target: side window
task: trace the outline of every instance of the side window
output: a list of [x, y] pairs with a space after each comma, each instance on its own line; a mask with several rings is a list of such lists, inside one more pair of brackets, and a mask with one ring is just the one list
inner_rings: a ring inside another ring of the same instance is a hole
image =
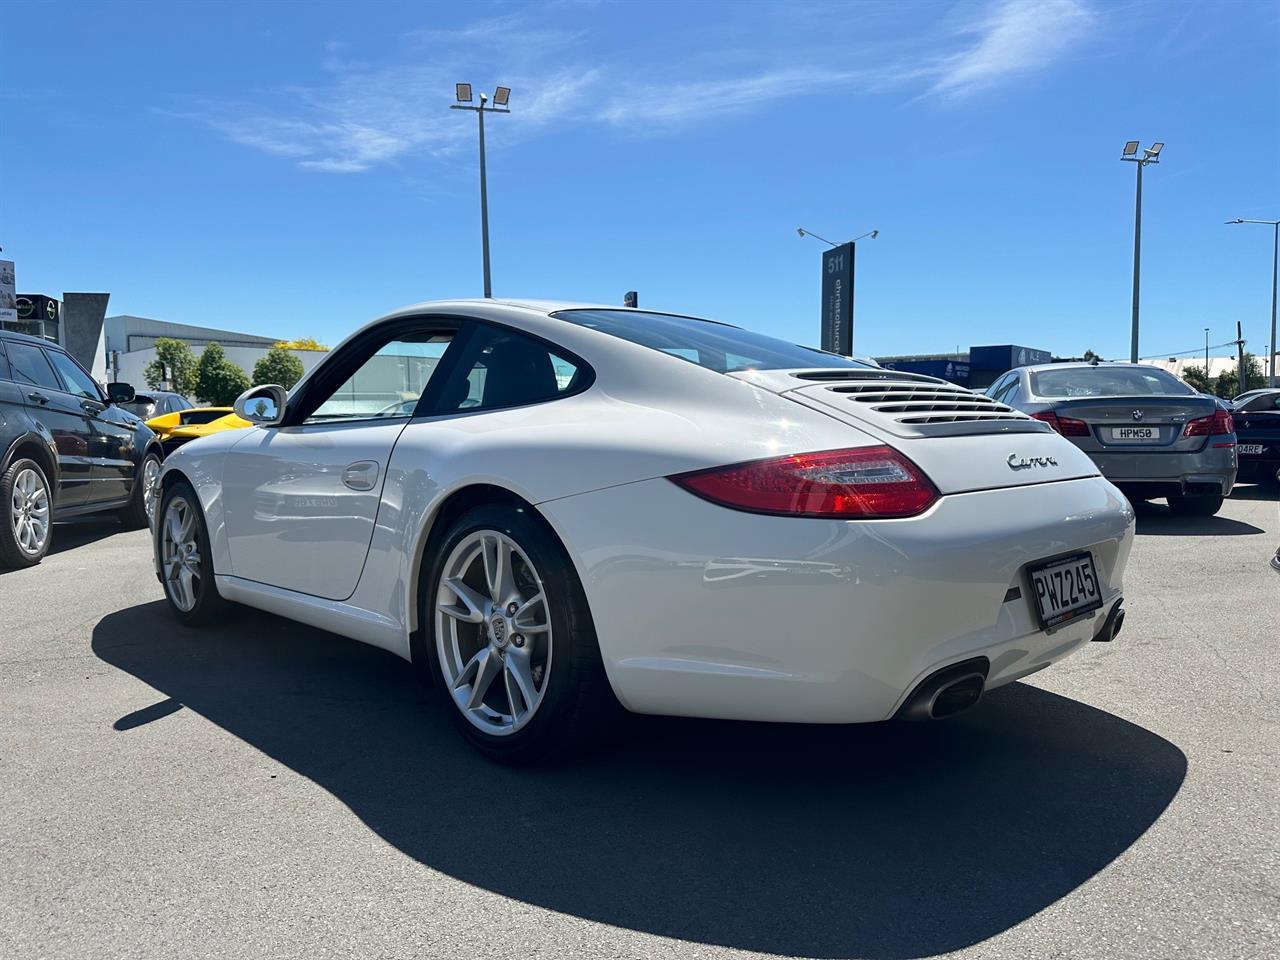
[[1008, 387], [1002, 391], [1000, 401], [1008, 405], [1015, 405], [1021, 398], [1020, 378], [1014, 377]]
[[63, 389], [43, 350], [30, 344], [11, 341], [7, 345], [10, 364], [14, 381], [25, 386], [41, 387], [59, 391]]
[[536, 403], [556, 398], [576, 388], [582, 374], [578, 366], [552, 351], [549, 347], [532, 338], [508, 329], [482, 324], [476, 324], [441, 393], [438, 412], [492, 409]]
[[1005, 392], [1011, 385], [1013, 379], [1008, 373], [1002, 377], [996, 380], [986, 391], [986, 395], [996, 400], [1000, 400]]
[[96, 385], [90, 376], [73, 360], [69, 356], [58, 351], [46, 351], [47, 355], [63, 381], [65, 391], [72, 394], [96, 401], [101, 399], [101, 395]]
[[303, 423], [316, 423], [343, 420], [412, 417], [421, 395], [453, 337], [452, 333], [428, 333], [405, 334], [386, 343], [322, 401]]
[[12, 379], [5, 350], [4, 341], [0, 341], [0, 379], [10, 380]]

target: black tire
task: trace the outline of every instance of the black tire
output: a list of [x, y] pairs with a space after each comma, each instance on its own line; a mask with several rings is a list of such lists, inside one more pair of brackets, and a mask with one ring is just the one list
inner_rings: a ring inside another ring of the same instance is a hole
[[1187, 516], [1210, 517], [1218, 513], [1224, 502], [1224, 497], [1220, 495], [1207, 495], [1203, 496], [1168, 496], [1169, 507], [1174, 514]]
[[[225, 612], [227, 603], [218, 592], [215, 582], [207, 527], [199, 501], [192, 487], [183, 479], [165, 489], [159, 506], [154, 538], [157, 555], [162, 558], [160, 577], [166, 600], [172, 612], [185, 625], [195, 627], [207, 624]], [[198, 550], [200, 575], [194, 579], [194, 602], [188, 610], [175, 600], [176, 588], [166, 578], [163, 561], [165, 546], [165, 525], [172, 504], [181, 498], [192, 510], [194, 530]]]
[[161, 462], [160, 458], [154, 451], [145, 455], [139, 466], [135, 480], [133, 494], [128, 506], [119, 511], [118, 515], [122, 524], [129, 529], [139, 529], [149, 525], [149, 518], [147, 512], [147, 501], [144, 478], [147, 474], [149, 464], [159, 467]]
[[[559, 541], [543, 522], [526, 511], [506, 504], [487, 504], [472, 508], [452, 522], [429, 543], [419, 591], [420, 630], [416, 632], [412, 660], [422, 679], [438, 692], [443, 707], [462, 736], [485, 756], [504, 763], [552, 763], [578, 756], [607, 736], [622, 713], [605, 673], [593, 622], [578, 575]], [[524, 726], [513, 732], [498, 736], [478, 729], [454, 699], [441, 664], [436, 636], [436, 599], [446, 562], [459, 542], [480, 531], [499, 531], [515, 542], [537, 569], [548, 604], [553, 653], [540, 704]]]
[[[52, 540], [53, 490], [43, 469], [35, 460], [22, 458], [14, 461], [0, 478], [0, 567], [11, 569], [29, 567], [39, 563], [47, 554]], [[28, 471], [32, 471], [43, 488], [47, 522], [43, 541], [36, 550], [28, 550], [19, 541], [12, 514], [15, 485], [19, 477]]]

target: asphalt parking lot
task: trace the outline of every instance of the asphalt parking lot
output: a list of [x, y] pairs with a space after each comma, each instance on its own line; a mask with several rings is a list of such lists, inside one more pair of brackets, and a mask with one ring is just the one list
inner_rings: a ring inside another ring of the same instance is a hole
[[978, 709], [945, 723], [821, 729], [637, 718], [616, 746], [571, 769], [513, 770], [492, 765], [469, 751], [398, 659], [374, 649], [249, 610], [217, 629], [193, 633], [174, 626], [150, 570], [148, 536], [102, 520], [58, 527], [53, 554], [39, 567], [0, 576], [0, 958], [251, 957], [720, 957], [752, 954], [834, 957], [1275, 957], [1280, 946], [1280, 578], [1266, 564], [1280, 540], [1280, 514], [1274, 490], [1242, 486], [1216, 519], [1176, 519], [1162, 506], [1143, 507], [1127, 580], [1128, 622], [1120, 639], [989, 696]]

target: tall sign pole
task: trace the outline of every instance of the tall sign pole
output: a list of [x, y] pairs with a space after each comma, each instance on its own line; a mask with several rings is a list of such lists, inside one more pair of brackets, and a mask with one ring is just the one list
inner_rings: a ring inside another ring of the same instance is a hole
[[849, 242], [822, 252], [822, 282], [821, 349], [845, 356], [853, 356], [853, 328], [855, 243]]

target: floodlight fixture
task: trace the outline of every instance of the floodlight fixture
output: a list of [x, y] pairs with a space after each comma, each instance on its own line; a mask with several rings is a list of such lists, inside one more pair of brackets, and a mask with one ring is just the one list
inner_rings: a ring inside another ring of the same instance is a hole
[[1122, 156], [1127, 157], [1131, 157], [1135, 156], [1139, 147], [1139, 141], [1133, 140], [1125, 143]]
[[503, 86], [498, 86], [495, 91], [493, 101], [497, 106], [507, 106], [511, 92], [510, 88]]
[[473, 97], [472, 90], [472, 85], [469, 83], [455, 83], [457, 103], [467, 103], [472, 102]]

